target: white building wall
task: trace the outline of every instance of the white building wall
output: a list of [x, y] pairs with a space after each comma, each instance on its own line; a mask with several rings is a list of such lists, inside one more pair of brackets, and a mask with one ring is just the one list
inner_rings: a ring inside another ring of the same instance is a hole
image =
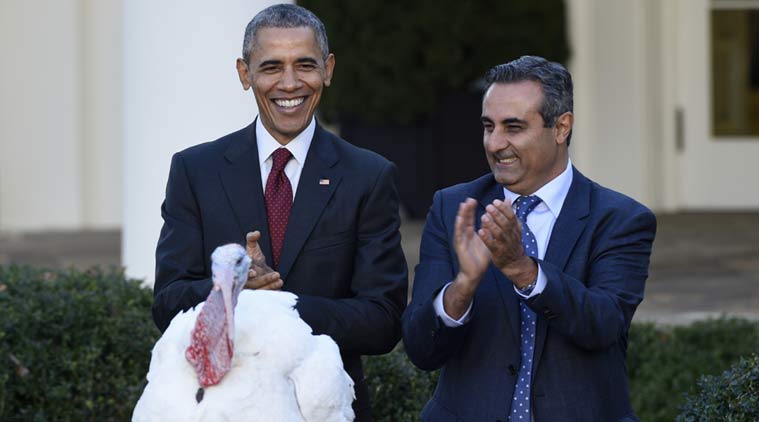
[[236, 57], [240, 57], [245, 26], [257, 12], [276, 1], [232, 0], [218, 3], [202, 0], [172, 1], [130, 0], [124, 2], [123, 13], [124, 40], [123, 53], [124, 107], [123, 112], [124, 142], [123, 156], [124, 180], [124, 219], [122, 243], [122, 260], [129, 276], [145, 279], [148, 285], [153, 283], [155, 262], [154, 253], [162, 222], [160, 212], [172, 154], [189, 146], [212, 140], [250, 124], [256, 113], [255, 101], [251, 92], [242, 90], [235, 68]]
[[[570, 149], [574, 160], [587, 175], [599, 182], [634, 197], [658, 211], [755, 210], [759, 208], [759, 185], [750, 182], [759, 179], [759, 167], [753, 164], [759, 153], [759, 137], [715, 138], [711, 128], [711, 96], [710, 15], [712, 7], [719, 4], [704, 0], [639, 0], [567, 0], [572, 50], [571, 70], [575, 79], [576, 125], [575, 139]], [[732, 4], [742, 7], [756, 7], [756, 2], [737, 2]], [[681, 117], [678, 131], [675, 114], [679, 109]]]
[[710, 210], [738, 209], [747, 210], [759, 210], [759, 167], [755, 164], [759, 153], [759, 137], [715, 137], [712, 132], [711, 85], [712, 76], [711, 55], [711, 7], [726, 4], [740, 7], [757, 7], [757, 2], [711, 2], [707, 0], [677, 0], [676, 29], [674, 36], [675, 50], [681, 68], [670, 78], [676, 86], [676, 102], [684, 111], [684, 149], [678, 156], [681, 182], [679, 191], [682, 207], [689, 209]]

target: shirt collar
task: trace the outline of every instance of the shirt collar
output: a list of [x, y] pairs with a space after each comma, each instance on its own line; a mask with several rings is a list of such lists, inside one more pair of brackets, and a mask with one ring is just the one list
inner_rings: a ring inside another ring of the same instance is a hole
[[[313, 117], [307, 127], [287, 144], [284, 148], [288, 149], [298, 163], [302, 166], [305, 162], [306, 157], [315, 132], [315, 118]], [[263, 125], [260, 118], [256, 118], [256, 128], [255, 126], [259, 161], [259, 165], [263, 168], [264, 163], [271, 155], [275, 150], [283, 146], [273, 137]]]
[[[542, 202], [538, 207], [545, 205], [554, 216], [554, 218], [558, 217], [573, 180], [573, 176], [571, 159], [568, 159], [567, 166], [565, 170], [559, 175], [547, 183], [532, 194], [541, 198]], [[513, 192], [504, 187], [505, 200], [513, 204], [521, 195]]]

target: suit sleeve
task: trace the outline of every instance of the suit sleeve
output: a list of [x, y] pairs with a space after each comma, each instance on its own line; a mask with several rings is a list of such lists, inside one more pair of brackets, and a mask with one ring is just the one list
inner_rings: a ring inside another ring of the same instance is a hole
[[651, 251], [656, 229], [656, 221], [652, 212], [638, 205], [637, 212], [620, 212], [607, 216], [606, 221], [597, 227], [588, 259], [585, 279], [581, 280], [570, 275], [548, 262], [540, 261], [541, 266], [547, 277], [547, 283], [543, 292], [527, 301], [530, 307], [548, 320], [549, 327], [561, 333], [578, 347], [588, 350], [596, 350], [608, 347], [626, 335], [635, 310], [643, 298], [644, 285], [647, 278]]
[[164, 221], [156, 251], [156, 276], [154, 290], [154, 303], [152, 309], [154, 321], [161, 331], [165, 330], [174, 316], [181, 311], [187, 310], [206, 299], [213, 285], [206, 275], [205, 260], [203, 256], [203, 242], [199, 209], [187, 175], [184, 162], [180, 154], [175, 154], [172, 159], [165, 197], [161, 210], [162, 217]]
[[350, 287], [353, 297], [345, 299], [334, 299], [304, 295], [299, 297], [297, 307], [302, 319], [310, 325], [316, 334], [326, 334], [332, 337], [344, 354], [381, 354], [389, 352], [397, 343], [400, 338], [400, 318], [407, 301], [407, 270], [405, 258], [401, 247], [399, 205], [399, 198], [396, 186], [397, 171], [394, 164], [387, 162], [379, 173], [375, 183], [358, 213], [357, 222], [357, 247], [353, 265], [353, 275]]
[[[420, 262], [415, 271], [412, 300], [404, 314], [402, 322], [405, 351], [413, 363], [422, 369], [431, 370], [442, 367], [451, 355], [455, 354], [465, 339], [471, 324], [464, 324], [458, 327], [447, 327], [435, 312], [433, 302], [443, 286], [454, 279], [457, 270], [452, 259], [452, 253], [443, 216], [443, 197], [440, 191], [434, 195], [433, 204], [426, 219], [420, 249]], [[474, 319], [476, 312], [476, 307], [473, 303], [470, 315]]]

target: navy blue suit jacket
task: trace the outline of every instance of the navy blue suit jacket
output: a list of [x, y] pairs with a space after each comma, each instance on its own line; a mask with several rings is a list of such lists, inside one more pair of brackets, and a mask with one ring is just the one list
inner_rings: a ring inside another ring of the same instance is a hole
[[[329, 334], [340, 348], [346, 370], [356, 382], [357, 403], [353, 403], [360, 421], [368, 418], [368, 391], [363, 379], [360, 355], [388, 353], [400, 339], [400, 317], [407, 301], [407, 267], [400, 243], [399, 199], [396, 184], [396, 167], [377, 154], [355, 147], [317, 125], [296, 191], [278, 269], [286, 290], [298, 294], [297, 310], [317, 334]], [[153, 311], [154, 321], [164, 331], [175, 314], [205, 300], [212, 287], [210, 257], [216, 247], [229, 243], [245, 244], [246, 232], [261, 230], [260, 245], [271, 267], [271, 248], [255, 134], [255, 123], [215, 141], [192, 147], [174, 155], [162, 210], [164, 222], [156, 252], [157, 263]]]
[[[545, 290], [526, 302], [537, 313], [538, 321], [532, 372], [531, 400], [535, 421], [637, 421], [630, 404], [625, 362], [627, 335], [633, 313], [642, 299], [656, 223], [652, 212], [632, 199], [598, 185], [573, 169], [573, 182], [551, 235], [544, 260], [538, 262], [548, 278]], [[403, 317], [403, 338], [407, 354], [416, 365], [425, 370], [442, 369], [436, 391], [422, 412], [422, 421], [508, 421], [517, 371], [520, 364], [519, 351], [520, 323], [518, 297], [511, 282], [491, 264], [476, 291], [469, 321], [460, 327], [449, 328], [435, 314], [432, 301], [443, 285], [453, 280], [459, 269], [453, 246], [454, 223], [459, 204], [469, 196], [478, 200], [477, 225], [485, 206], [497, 198], [504, 199], [503, 188], [490, 174], [469, 183], [457, 185], [437, 192], [425, 224], [413, 289], [413, 298]]]

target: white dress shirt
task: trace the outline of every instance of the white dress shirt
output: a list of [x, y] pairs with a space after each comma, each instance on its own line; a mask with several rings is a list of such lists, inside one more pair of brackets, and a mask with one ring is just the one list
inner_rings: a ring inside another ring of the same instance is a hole
[[[543, 260], [553, 228], [562, 208], [573, 179], [571, 160], [568, 160], [567, 166], [562, 173], [532, 194], [538, 196], [542, 200], [527, 217], [527, 225], [532, 232], [536, 240], [538, 248], [538, 258]], [[460, 319], [455, 320], [444, 312], [443, 298], [445, 291], [452, 282], [449, 282], [440, 292], [433, 303], [436, 312], [447, 326], [452, 327], [460, 326], [468, 320], [472, 304]], [[544, 289], [547, 283], [547, 278], [538, 264], [538, 274], [535, 287], [529, 295], [524, 295], [514, 286], [515, 291], [522, 297], [527, 298], [540, 294]], [[514, 209], [514, 203], [520, 195], [510, 191], [504, 187], [504, 201], [510, 201]]]
[[256, 120], [256, 138], [258, 151], [259, 163], [261, 174], [262, 186], [265, 192], [267, 179], [273, 165], [272, 153], [278, 148], [283, 147], [290, 151], [293, 157], [286, 165], [284, 170], [286, 175], [290, 182], [294, 199], [301, 174], [315, 131], [315, 120], [313, 116], [308, 126], [285, 146], [281, 145], [267, 130], [263, 125], [259, 116]]

